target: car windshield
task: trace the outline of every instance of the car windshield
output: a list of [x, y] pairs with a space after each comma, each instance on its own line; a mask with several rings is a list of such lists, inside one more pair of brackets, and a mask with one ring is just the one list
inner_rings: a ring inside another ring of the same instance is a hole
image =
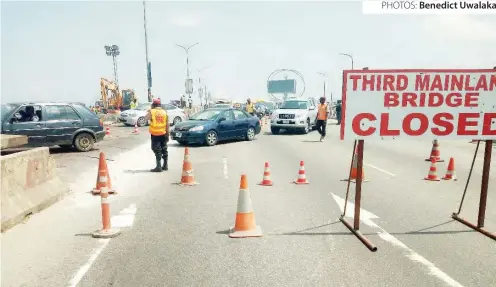
[[1, 113], [0, 113], [2, 121], [15, 109], [20, 105], [12, 104], [1, 104]]
[[307, 102], [305, 101], [286, 101], [284, 102], [283, 102], [280, 108], [281, 109], [307, 109]]
[[203, 121], [213, 120], [220, 114], [221, 110], [207, 110], [203, 111], [191, 116], [189, 119], [192, 120], [205, 120]]
[[139, 110], [147, 110], [151, 108], [151, 104], [147, 103], [143, 103], [145, 104], [140, 104], [134, 109]]

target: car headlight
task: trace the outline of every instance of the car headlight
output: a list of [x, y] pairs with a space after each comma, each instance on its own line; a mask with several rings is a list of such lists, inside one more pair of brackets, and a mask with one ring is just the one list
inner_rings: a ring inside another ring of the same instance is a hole
[[190, 128], [189, 131], [194, 131], [192, 132], [197, 131], [202, 131], [204, 128], [204, 126], [195, 126], [197, 127]]

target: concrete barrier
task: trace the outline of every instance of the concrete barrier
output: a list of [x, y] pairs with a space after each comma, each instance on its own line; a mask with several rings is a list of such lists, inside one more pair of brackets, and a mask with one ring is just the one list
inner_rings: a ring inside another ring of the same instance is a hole
[[40, 211], [58, 201], [70, 192], [69, 186], [60, 180], [56, 174], [56, 167], [55, 160], [50, 156], [48, 147], [42, 147], [3, 156], [0, 157], [1, 163], [1, 232], [5, 231], [23, 220], [26, 216]]
[[9, 148], [22, 146], [28, 143], [28, 140], [27, 136], [19, 135], [14, 135], [2, 134], [1, 137], [1, 149], [5, 149]]

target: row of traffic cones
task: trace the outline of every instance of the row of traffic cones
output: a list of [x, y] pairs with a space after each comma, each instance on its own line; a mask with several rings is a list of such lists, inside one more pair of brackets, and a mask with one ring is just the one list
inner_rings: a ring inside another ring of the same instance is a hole
[[[311, 183], [306, 179], [306, 174], [305, 170], [304, 161], [300, 161], [300, 165], [298, 173], [297, 179], [294, 180], [293, 183], [298, 185], [303, 184], [307, 184]], [[272, 186], [273, 182], [271, 178], [269, 163], [265, 162], [264, 172], [263, 174], [263, 178], [259, 185], [264, 186]]]
[[[440, 179], [437, 175], [437, 171], [436, 162], [445, 162], [441, 158], [440, 151], [440, 147], [439, 143], [437, 139], [434, 139], [430, 155], [426, 160], [431, 162], [431, 164], [428, 175], [424, 180], [435, 181], [440, 181]], [[456, 180], [455, 164], [453, 156], [452, 158], [451, 156], [448, 166], [445, 176], [441, 179], [446, 180]]]
[[[442, 179], [445, 180], [457, 180], [456, 176], [454, 159], [455, 158], [451, 157], [448, 166], [447, 171], [445, 175]], [[428, 176], [423, 179], [430, 181], [440, 181], [440, 179], [437, 175], [437, 171], [436, 162], [438, 162], [434, 159], [431, 160], [431, 165], [429, 171]]]

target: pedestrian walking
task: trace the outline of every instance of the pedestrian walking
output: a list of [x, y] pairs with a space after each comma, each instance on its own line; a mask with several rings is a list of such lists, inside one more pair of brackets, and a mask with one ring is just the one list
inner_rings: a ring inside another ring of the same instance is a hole
[[330, 112], [329, 106], [326, 102], [326, 98], [325, 97], [321, 97], [319, 101], [321, 102], [318, 106], [318, 110], [316, 120], [316, 126], [317, 130], [321, 136], [320, 139], [321, 143], [323, 141], [326, 135], [327, 120]]

